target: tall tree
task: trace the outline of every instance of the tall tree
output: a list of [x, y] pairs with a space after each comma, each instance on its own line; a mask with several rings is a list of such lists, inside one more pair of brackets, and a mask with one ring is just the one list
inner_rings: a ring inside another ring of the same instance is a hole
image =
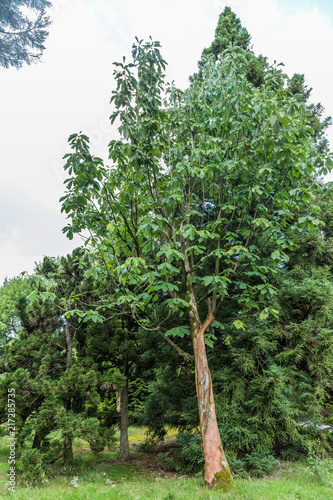
[[52, 4], [47, 0], [2, 0], [0, 3], [0, 65], [6, 68], [13, 67], [18, 69], [22, 67], [23, 63], [29, 64], [40, 61], [43, 52], [45, 48], [44, 43], [48, 35], [47, 27], [50, 25], [50, 20], [46, 12], [46, 8]]
[[[229, 489], [233, 482], [221, 443], [216, 417], [212, 383], [205, 347], [205, 336], [212, 335], [210, 328], [226, 297], [231, 296], [238, 305], [240, 316], [233, 321], [234, 328], [244, 328], [241, 313], [244, 308], [255, 310], [258, 317], [265, 317], [269, 310], [263, 310], [263, 301], [275, 291], [269, 280], [290, 243], [283, 235], [289, 224], [320, 224], [311, 213], [298, 221], [299, 208], [313, 199], [307, 185], [309, 176], [314, 175], [319, 161], [315, 154], [305, 117], [306, 107], [284, 93], [285, 80], [280, 69], [267, 68], [262, 85], [257, 88], [247, 79], [247, 61], [241, 49], [234, 48], [219, 61], [204, 64], [202, 77], [183, 93], [172, 88], [166, 100], [163, 72], [165, 62], [160, 55], [158, 42], [138, 43], [133, 46], [133, 63], [117, 63], [115, 74], [117, 85], [111, 100], [116, 108], [111, 121], [119, 117], [121, 140], [111, 141], [109, 150], [113, 166], [109, 169], [89, 152], [89, 137], [74, 134], [69, 138], [73, 152], [67, 155], [66, 168], [71, 176], [66, 182], [67, 191], [61, 202], [71, 222], [64, 230], [70, 238], [74, 232], [90, 230], [92, 244], [99, 250], [105, 262], [109, 279], [114, 280], [115, 290], [111, 303], [125, 308], [142, 328], [163, 331], [169, 336], [191, 336], [195, 361], [196, 388], [205, 459], [205, 479], [207, 486]], [[179, 325], [165, 332], [165, 319], [158, 313], [161, 302], [172, 312], [180, 313]], [[269, 243], [274, 248], [268, 260], [262, 252]]]

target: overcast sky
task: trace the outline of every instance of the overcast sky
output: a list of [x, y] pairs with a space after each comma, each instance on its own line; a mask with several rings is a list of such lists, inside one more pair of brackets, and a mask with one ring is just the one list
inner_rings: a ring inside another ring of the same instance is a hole
[[[168, 63], [167, 78], [183, 89], [187, 86], [189, 75], [194, 73], [203, 48], [212, 42], [219, 15], [227, 4], [231, 7], [251, 34], [254, 52], [268, 57], [269, 61], [284, 62], [286, 71], [290, 76], [296, 72], [305, 74], [308, 86], [313, 87], [312, 99], [324, 105], [327, 115], [333, 115], [333, 74], [331, 61], [333, 52], [333, 5], [331, 1], [273, 0], [53, 0], [51, 12], [52, 23], [42, 63], [19, 70], [0, 68], [0, 285], [6, 277], [13, 277], [25, 270], [32, 272], [35, 264], [45, 256], [64, 255], [80, 244], [80, 240], [69, 242], [60, 230], [67, 223], [60, 211], [59, 199], [63, 194], [63, 155], [68, 152], [67, 139], [71, 133], [83, 131], [90, 136], [94, 153], [107, 158], [107, 144], [117, 133], [107, 120], [111, 113], [109, 102], [113, 84], [113, 62], [121, 60], [123, 55], [129, 56], [135, 36], [146, 39], [150, 36], [162, 43], [162, 54]], [[327, 134], [333, 146], [333, 129]]]

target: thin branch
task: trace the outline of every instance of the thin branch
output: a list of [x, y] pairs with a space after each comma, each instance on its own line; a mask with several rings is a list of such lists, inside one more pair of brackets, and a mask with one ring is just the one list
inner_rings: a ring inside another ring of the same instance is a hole
[[183, 359], [187, 362], [192, 361], [190, 362], [194, 362], [194, 356], [189, 354], [188, 353], [184, 351], [178, 346], [168, 337], [160, 330], [158, 330], [158, 333], [176, 350], [179, 355], [183, 357]]

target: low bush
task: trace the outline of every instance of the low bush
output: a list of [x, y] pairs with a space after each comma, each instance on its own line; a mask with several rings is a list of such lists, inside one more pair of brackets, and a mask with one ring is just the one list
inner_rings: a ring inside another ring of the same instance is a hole
[[22, 471], [20, 471], [20, 477], [22, 484], [35, 486], [34, 485], [47, 482], [49, 480], [47, 479], [48, 471], [46, 465], [44, 464], [40, 455], [39, 450], [35, 449], [23, 450], [21, 457], [22, 465]]

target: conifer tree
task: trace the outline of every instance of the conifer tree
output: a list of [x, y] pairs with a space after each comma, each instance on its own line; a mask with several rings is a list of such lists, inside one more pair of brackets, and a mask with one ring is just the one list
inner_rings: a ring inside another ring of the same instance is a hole
[[247, 79], [252, 82], [256, 87], [263, 83], [265, 69], [267, 66], [266, 58], [261, 55], [256, 57], [250, 47], [250, 43], [251, 37], [246, 28], [243, 27], [240, 20], [228, 5], [224, 10], [219, 17], [218, 24], [215, 33], [215, 37], [210, 47], [203, 50], [200, 62], [198, 62], [199, 72], [189, 79], [193, 81], [197, 78], [202, 78], [202, 69], [208, 57], [212, 55], [215, 60], [231, 45], [241, 48], [244, 52], [247, 61], [246, 70]]
[[[1, 398], [5, 400], [8, 387], [13, 387], [16, 391], [17, 436], [21, 446], [29, 436], [33, 436], [32, 448], [38, 450], [44, 463], [52, 463], [60, 457], [63, 461], [64, 467], [71, 467], [73, 462], [73, 452], [72, 445], [75, 437], [81, 437], [88, 441], [93, 452], [101, 452], [112, 437], [113, 430], [105, 425], [98, 412], [98, 404], [101, 400], [101, 387], [105, 381], [95, 362], [83, 355], [83, 347], [87, 325], [79, 321], [80, 317], [74, 315], [66, 319], [64, 314], [68, 309], [68, 301], [75, 303], [75, 295], [79, 292], [81, 283], [79, 266], [76, 257], [80, 250], [72, 256], [61, 259], [61, 264], [54, 259], [46, 258], [37, 270], [39, 275], [34, 275], [29, 282], [39, 287], [39, 294], [32, 290], [29, 297], [20, 298], [17, 308], [21, 326], [16, 337], [8, 341], [5, 347], [6, 358], [1, 369], [5, 374], [0, 384]], [[50, 432], [58, 431], [56, 438], [50, 440]], [[51, 292], [47, 287], [53, 279], [54, 285]], [[6, 418], [4, 410], [1, 415], [2, 420]], [[88, 301], [88, 292], [84, 298]]]

